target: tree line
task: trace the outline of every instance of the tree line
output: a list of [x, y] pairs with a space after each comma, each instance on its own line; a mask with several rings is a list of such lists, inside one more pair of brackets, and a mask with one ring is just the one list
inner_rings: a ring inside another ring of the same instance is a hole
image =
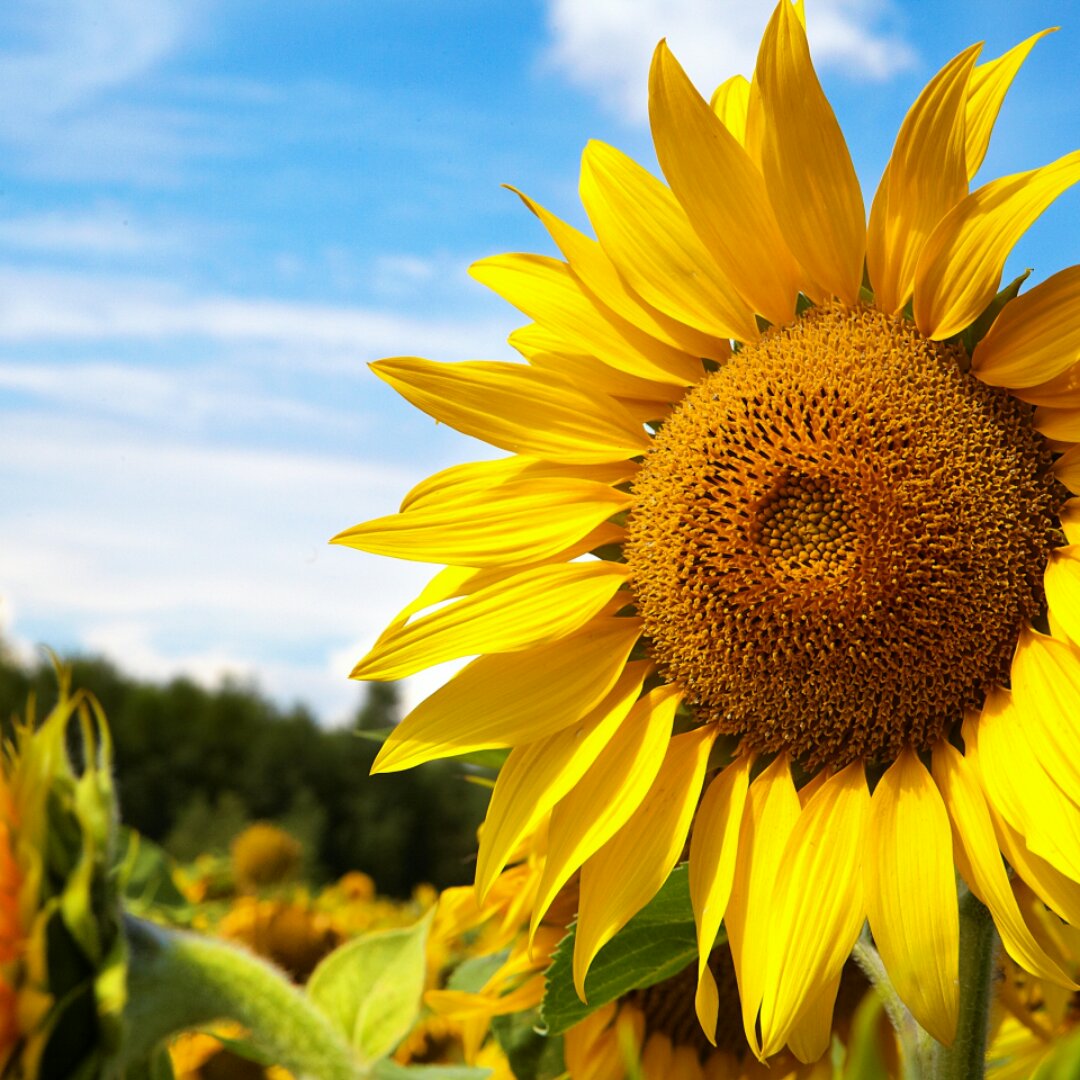
[[[248, 684], [231, 680], [210, 691], [183, 677], [160, 685], [131, 677], [100, 656], [72, 658], [73, 687], [92, 691], [106, 712], [114, 744], [115, 776], [124, 821], [186, 862], [202, 852], [225, 852], [232, 837], [252, 820], [273, 820], [302, 841], [311, 880], [326, 880], [355, 869], [370, 874], [382, 894], [405, 896], [422, 881], [440, 888], [471, 881], [477, 829], [489, 792], [459, 762], [439, 762], [398, 774], [368, 776], [379, 742], [364, 736], [390, 727], [400, 716], [399, 692], [393, 684], [370, 684], [349, 728], [325, 729], [304, 705], [281, 709]], [[33, 693], [40, 719], [56, 700], [56, 678], [49, 658], [23, 665], [0, 645], [0, 713], [8, 735], [12, 716], [25, 714], [27, 699]]]

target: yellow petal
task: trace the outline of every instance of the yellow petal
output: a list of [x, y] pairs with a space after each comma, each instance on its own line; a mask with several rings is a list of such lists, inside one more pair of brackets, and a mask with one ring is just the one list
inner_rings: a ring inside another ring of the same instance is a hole
[[1032, 387], [1056, 378], [1080, 361], [1080, 265], [1059, 272], [1031, 290], [1006, 304], [986, 335], [977, 345], [972, 357], [972, 372], [985, 382], [995, 386]]
[[660, 384], [650, 380], [644, 380], [612, 368], [595, 357], [563, 354], [541, 353], [533, 350], [527, 359], [534, 368], [555, 373], [585, 390], [607, 394], [619, 401], [631, 399], [649, 399], [660, 403], [661, 415], [666, 416], [673, 404], [685, 395], [685, 388]]
[[1075, 363], [1055, 378], [1032, 387], [1011, 388], [1012, 395], [1037, 406], [1050, 406], [1057, 409], [1073, 409], [1080, 408], [1080, 363]]
[[646, 333], [671, 346], [682, 350], [693, 356], [722, 360], [727, 352], [726, 340], [699, 331], [659, 311], [630, 289], [599, 243], [563, 221], [517, 189], [511, 188], [543, 223], [583, 288], [618, 315]]
[[[809, 1003], [799, 1019], [792, 1028], [788, 1040], [791, 1051], [803, 1064], [811, 1064], [819, 1061], [827, 1051], [833, 1038], [832, 1022], [841, 976], [837, 975], [833, 980], [811, 996]], [[832, 1080], [833, 1074], [831, 1069], [823, 1075]], [[812, 1072], [806, 1080], [811, 1080]]]
[[731, 893], [735, 870], [739, 834], [745, 806], [753, 755], [745, 754], [727, 766], [712, 780], [701, 802], [694, 828], [689, 855], [689, 884], [697, 931], [699, 957], [696, 1008], [703, 1031], [714, 1045], [717, 1019], [715, 989], [711, 979], [706, 981], [707, 966]]
[[586, 393], [560, 377], [518, 364], [495, 362], [440, 363], [416, 358], [398, 358], [379, 361], [371, 365], [374, 372], [416, 407], [460, 431], [509, 451], [535, 457], [587, 464], [606, 462], [639, 455], [651, 444], [651, 438], [634, 418], [613, 399]]
[[555, 896], [574, 872], [612, 837], [632, 815], [656, 778], [670, 737], [673, 718], [681, 700], [681, 693], [671, 685], [664, 685], [653, 689], [639, 700], [584, 776], [554, 809], [549, 827], [547, 856], [533, 911], [530, 933], [534, 932]]
[[505, 483], [493, 489], [466, 490], [451, 489], [402, 514], [396, 514], [362, 523], [338, 534], [331, 542], [378, 554], [421, 561], [466, 566], [522, 566], [554, 556], [630, 505], [631, 497], [607, 485], [584, 480], [541, 478]]
[[652, 666], [645, 660], [628, 665], [613, 689], [593, 710], [571, 726], [544, 739], [514, 748], [501, 768], [493, 790], [480, 839], [476, 871], [476, 884], [481, 902], [519, 843], [581, 779], [625, 719], [638, 697], [645, 677]]
[[873, 202], [868, 229], [867, 265], [875, 296], [875, 305], [888, 312], [900, 311], [911, 296], [918, 259], [934, 227], [968, 192], [965, 140], [965, 120], [969, 78], [981, 45], [972, 46], [954, 58], [932, 79], [906, 115]]
[[780, 1050], [814, 995], [839, 975], [866, 917], [863, 880], [865, 838], [871, 805], [862, 762], [858, 760], [830, 778], [800, 812], [785, 847], [776, 879], [760, 1018], [763, 1057]]
[[508, 254], [481, 260], [470, 267], [470, 274], [538, 323], [562, 337], [573, 351], [594, 356], [613, 367], [644, 378], [685, 386], [696, 382], [702, 375], [700, 360], [645, 333], [585, 292], [566, 264], [556, 259], [526, 254]]
[[1022, 837], [1030, 850], [1048, 861], [1059, 871], [1080, 882], [1080, 811], [1052, 781], [1034, 755], [1023, 730], [1023, 721], [1007, 690], [991, 689], [977, 722], [970, 718], [964, 724], [964, 743], [975, 748], [977, 766], [989, 801]]
[[972, 892], [988, 907], [1001, 936], [1005, 949], [1016, 962], [1032, 973], [1063, 986], [1075, 987], [1064, 973], [1035, 940], [1022, 916], [1008, 879], [998, 846], [991, 817], [974, 772], [961, 754], [947, 742], [943, 741], [933, 749], [933, 774], [951, 820], [955, 862]]
[[705, 103], [663, 41], [655, 51], [650, 78], [650, 118], [658, 159], [667, 179], [700, 236], [742, 294], [747, 304], [769, 321], [782, 325], [792, 321], [798, 292], [809, 285], [786, 244], [771, 205], [762, 176], [747, 153]]
[[615, 618], [593, 624], [588, 630], [567, 639], [516, 654], [480, 656], [412, 710], [387, 738], [373, 766], [372, 772], [399, 771], [430, 760], [490, 748], [512, 746], [542, 738], [568, 727], [597, 705], [614, 686], [642, 629], [635, 619]]
[[752, 340], [758, 335], [753, 315], [692, 227], [677, 199], [660, 181], [615, 148], [594, 140], [589, 143], [582, 158], [580, 196], [603, 248], [633, 289], [657, 309], [713, 337]]
[[500, 486], [518, 481], [555, 478], [590, 481], [599, 484], [614, 485], [631, 479], [637, 470], [635, 464], [623, 460], [590, 465], [558, 463], [517, 455], [502, 458], [458, 464], [439, 471], [416, 484], [404, 497], [399, 508], [402, 512], [428, 505], [442, 504], [456, 497], [489, 490], [497, 495]]
[[860, 188], [844, 137], [814, 71], [803, 26], [789, 3], [781, 0], [765, 31], [758, 57], [755, 79], [760, 84], [765, 116], [765, 135], [762, 148], [762, 170], [784, 237], [799, 262], [827, 296], [835, 296], [852, 305], [859, 297], [866, 244], [866, 219]]
[[954, 1039], [958, 1010], [959, 921], [949, 816], [933, 779], [913, 751], [905, 750], [880, 778], [872, 798], [865, 869], [866, 903], [871, 930], [883, 961], [897, 992], [918, 1023], [939, 1041], [949, 1046]]
[[[1053, 867], [1051, 863], [1030, 851], [1021, 835], [1007, 823], [994, 806], [990, 799], [986, 797], [986, 805], [991, 817], [999, 847], [1015, 873], [1036, 892], [1047, 906], [1070, 925], [1080, 927], [1080, 883], [1074, 881]], [[973, 762], [974, 771], [978, 771]]]
[[624, 925], [655, 896], [680, 858], [699, 798], [708, 757], [717, 734], [716, 724], [705, 724], [671, 739], [658, 775], [637, 809], [619, 831], [582, 866], [579, 908], [573, 962], [573, 976], [578, 995], [585, 1001], [585, 977], [595, 955]]
[[[1054, 463], [1053, 470], [1058, 480], [1073, 493], [1080, 494], [1080, 446], [1074, 446], [1067, 451]], [[1075, 542], [1070, 537], [1070, 542]]]
[[1035, 34], [994, 60], [976, 65], [969, 84], [966, 117], [966, 155], [968, 178], [973, 177], [983, 162], [994, 124], [1005, 96], [1016, 74], [1036, 42], [1054, 30], [1048, 29]]
[[[1036, 758], [1055, 783], [1076, 803], [1080, 805], [1080, 763], [1076, 751], [1080, 743], [1080, 654], [1074, 646], [1024, 628], [1020, 634], [1010, 673], [1013, 706]], [[1052, 551], [1045, 578], [1047, 598], [1052, 610], [1070, 637], [1077, 632], [1077, 558], [1080, 554], [1080, 547], [1071, 546]]]
[[1080, 443], [1080, 408], [1060, 408], [1041, 406], [1036, 409], [1033, 426], [1050, 440], [1062, 443]]
[[1075, 545], [1080, 544], [1080, 499], [1073, 498], [1066, 501], [1064, 505], [1058, 511], [1059, 522], [1069, 545]]
[[934, 339], [945, 339], [964, 329], [982, 313], [996, 293], [1007, 256], [1024, 232], [1058, 196], [1080, 178], [1080, 150], [1041, 168], [992, 181], [963, 198], [937, 226], [924, 248], [916, 273], [913, 310], [916, 324], [923, 334]]
[[800, 805], [787, 757], [781, 753], [750, 785], [739, 837], [735, 875], [725, 917], [725, 924], [737, 978], [745, 1033], [750, 1046], [758, 1053], [757, 1018], [763, 992], [768, 944], [774, 931], [773, 926], [776, 881], [787, 840], [800, 814]]
[[531, 567], [411, 622], [380, 639], [352, 671], [350, 678], [393, 681], [452, 659], [490, 653], [510, 653], [554, 642], [579, 630], [599, 614], [628, 579], [628, 568], [622, 564], [598, 561]]
[[750, 84], [744, 75], [736, 75], [731, 77], [717, 87], [710, 100], [710, 106], [714, 113], [736, 140], [742, 145], [745, 140], [750, 94]]

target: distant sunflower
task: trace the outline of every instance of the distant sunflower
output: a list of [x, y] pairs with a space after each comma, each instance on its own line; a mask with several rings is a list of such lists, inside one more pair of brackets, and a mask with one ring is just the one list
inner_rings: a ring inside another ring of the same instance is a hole
[[1080, 531], [1080, 455], [1080, 266], [1064, 270], [1025, 293], [998, 289], [1006, 258], [1023, 232], [1080, 174], [1080, 152], [969, 191], [1005, 93], [1040, 33], [988, 63], [969, 47], [934, 77], [909, 111], [867, 218], [848, 148], [812, 67], [799, 6], [781, 0], [766, 30], [752, 81], [732, 78], [706, 103], [662, 42], [650, 72], [650, 118], [666, 186], [610, 146], [591, 142], [584, 154], [580, 193], [598, 239], [593, 241], [523, 195], [566, 259], [516, 254], [482, 260], [472, 273], [534, 320], [510, 337], [528, 364], [384, 359], [373, 370], [415, 406], [513, 456], [451, 467], [416, 486], [397, 513], [342, 532], [339, 543], [447, 567], [397, 616], [352, 674], [392, 680], [453, 658], [477, 657], [408, 716], [385, 742], [375, 772], [485, 748], [512, 747], [493, 794], [478, 858], [477, 888], [487, 891], [521, 837], [551, 811], [549, 848], [533, 911], [534, 926], [570, 875], [581, 869], [575, 976], [580, 993], [593, 956], [657, 891], [690, 840], [690, 878], [701, 952], [696, 1004], [705, 1031], [715, 1031], [718, 995], [706, 961], [723, 918], [738, 978], [745, 1034], [761, 1058], [789, 1045], [806, 1061], [825, 1050], [840, 972], [865, 919], [901, 998], [936, 1039], [951, 1042], [957, 1017], [958, 918], [954, 866], [991, 910], [1009, 954], [1032, 974], [1072, 987], [1018, 911], [1001, 856], [1059, 916], [1080, 925]]

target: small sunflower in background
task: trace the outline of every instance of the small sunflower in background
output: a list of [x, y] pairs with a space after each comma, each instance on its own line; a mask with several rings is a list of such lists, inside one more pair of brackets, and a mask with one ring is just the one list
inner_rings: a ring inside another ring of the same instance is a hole
[[840, 975], [865, 920], [899, 996], [924, 1030], [950, 1043], [958, 1015], [958, 872], [991, 912], [1009, 956], [1032, 975], [1074, 988], [1017, 906], [1002, 859], [1063, 919], [1080, 926], [1080, 503], [1080, 317], [1080, 265], [1030, 288], [1000, 287], [1005, 260], [1027, 227], [1080, 176], [1080, 153], [970, 189], [1007, 90], [1040, 33], [991, 61], [968, 47], [934, 76], [908, 112], [868, 215], [846, 144], [811, 63], [800, 6], [781, 0], [765, 32], [752, 80], [735, 77], [703, 100], [663, 42], [655, 53], [649, 84], [651, 129], [666, 185], [612, 147], [592, 142], [584, 152], [580, 190], [595, 240], [522, 195], [564, 257], [512, 254], [480, 261], [472, 272], [531, 320], [510, 339], [527, 363], [383, 359], [373, 370], [417, 408], [511, 456], [454, 466], [419, 484], [395, 515], [355, 526], [334, 539], [362, 550], [445, 566], [386, 629], [352, 674], [359, 679], [394, 680], [454, 658], [477, 657], [409, 714], [387, 739], [373, 771], [392, 771], [479, 749], [508, 746], [481, 839], [475, 884], [484, 896], [523, 837], [551, 813], [546, 859], [531, 913], [534, 929], [566, 881], [581, 871], [574, 977], [580, 993], [594, 956], [658, 891], [686, 846], [700, 949], [695, 1005], [706, 1036], [715, 1037], [719, 994], [707, 961], [724, 920], [750, 1048], [763, 1060], [787, 1047], [805, 1063], [826, 1051]]

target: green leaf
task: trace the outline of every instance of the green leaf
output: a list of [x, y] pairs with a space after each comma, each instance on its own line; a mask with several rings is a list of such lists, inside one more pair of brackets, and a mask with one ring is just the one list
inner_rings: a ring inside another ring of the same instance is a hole
[[881, 1028], [884, 1012], [884, 1001], [876, 991], [871, 990], [857, 1007], [853, 1016], [847, 1048], [847, 1057], [843, 1075], [846, 1080], [876, 1080], [889, 1074], [889, 1069], [883, 1055]]
[[373, 1080], [484, 1080], [492, 1074], [492, 1070], [487, 1068], [452, 1065], [438, 1065], [404, 1066], [389, 1060], [377, 1062], [372, 1071]]
[[189, 904], [174, 880], [172, 861], [163, 849], [133, 829], [121, 826], [117, 845], [121, 853], [118, 875], [119, 884], [125, 903], [125, 909], [141, 916], [152, 910], [163, 910], [168, 914], [174, 909], [185, 910]]
[[575, 936], [574, 928], [557, 946], [547, 977], [545, 996], [541, 1008], [541, 1016], [550, 1034], [561, 1034], [600, 1007], [633, 989], [651, 986], [675, 975], [697, 959], [696, 932], [689, 892], [688, 870], [684, 864], [674, 870], [656, 897], [630, 921], [622, 931], [597, 954], [586, 979], [585, 988], [588, 1002], [584, 1003], [577, 997], [572, 978], [572, 959]]
[[467, 959], [457, 966], [451, 974], [447, 982], [448, 989], [473, 993], [478, 993], [501, 966], [505, 963], [508, 956], [508, 950], [502, 950], [496, 953]]
[[167, 1048], [161, 1047], [153, 1054], [151, 1058], [128, 1066], [123, 1073], [123, 1080], [176, 1080]]
[[1080, 1031], [1076, 1031], [1068, 1037], [1058, 1041], [1033, 1074], [1032, 1080], [1074, 1080], [1080, 1073]]
[[307, 985], [307, 994], [342, 1033], [365, 1065], [387, 1055], [410, 1030], [419, 1012], [425, 979], [425, 946], [434, 913], [433, 909], [411, 927], [365, 934], [346, 943], [327, 956], [314, 971]]
[[491, 1023], [492, 1032], [505, 1053], [516, 1080], [553, 1080], [566, 1074], [563, 1050], [563, 1039], [559, 1036], [546, 1035], [539, 1030], [540, 1018], [539, 1009], [532, 1009], [525, 1012], [493, 1017]]

